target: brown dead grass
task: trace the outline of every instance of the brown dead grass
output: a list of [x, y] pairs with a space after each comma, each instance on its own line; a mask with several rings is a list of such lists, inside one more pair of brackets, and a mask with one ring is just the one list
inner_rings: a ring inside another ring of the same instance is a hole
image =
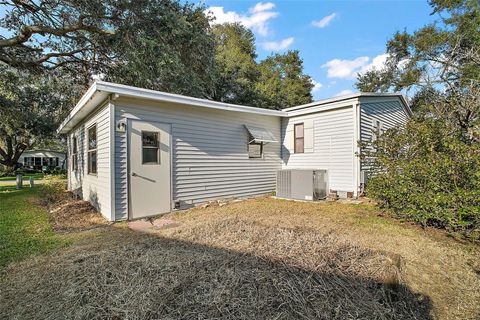
[[81, 200], [76, 200], [70, 192], [65, 192], [58, 195], [56, 201], [52, 203], [46, 204], [49, 210], [49, 220], [56, 232], [62, 232], [83, 231], [107, 225], [108, 223], [103, 217], [89, 202]]
[[[270, 199], [256, 199], [232, 204], [222, 207], [215, 206], [204, 209], [193, 209], [186, 213], [173, 214], [169, 217], [183, 223], [183, 229], [192, 230], [185, 233], [182, 229], [165, 230], [161, 232], [170, 236], [213, 246], [228, 247], [243, 252], [263, 251], [272, 256], [281, 256], [277, 243], [269, 235], [268, 230], [275, 233], [279, 230], [296, 230], [300, 233], [308, 232], [318, 234], [320, 238], [331, 236], [361, 248], [385, 253], [391, 257], [401, 257], [402, 265], [402, 279], [411, 290], [431, 299], [433, 304], [433, 312], [441, 319], [480, 319], [480, 248], [477, 244], [461, 242], [451, 238], [444, 232], [432, 229], [424, 229], [383, 216], [372, 205], [349, 205], [334, 203], [312, 203]], [[262, 230], [263, 240], [242, 237], [231, 244], [229, 236], [224, 237], [220, 231], [203, 237], [197, 232], [193, 231], [202, 229], [206, 231], [207, 226], [232, 218], [241, 219], [244, 223], [258, 225]], [[322, 253], [314, 251], [315, 241], [322, 241], [312, 238], [312, 243], [294, 244], [282, 259], [293, 259], [304, 251], [306, 259], [300, 258], [301, 263], [311, 265], [308, 258]]]
[[378, 215], [370, 206], [358, 205], [300, 203], [270, 199], [257, 199], [171, 214], [167, 217], [174, 220], [178, 226], [157, 230], [149, 235], [128, 230], [125, 224], [117, 224], [89, 232], [72, 246], [52, 254], [11, 265], [0, 285], [0, 317], [24, 319], [36, 318], [103, 319], [430, 319], [476, 319], [479, 314], [478, 246], [460, 243], [446, 237], [441, 233], [426, 231]]

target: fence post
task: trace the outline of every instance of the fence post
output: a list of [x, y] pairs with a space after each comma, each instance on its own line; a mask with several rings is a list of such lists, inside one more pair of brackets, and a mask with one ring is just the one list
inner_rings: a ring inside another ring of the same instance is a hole
[[16, 177], [16, 188], [18, 189], [22, 189], [23, 187], [23, 178], [22, 174], [17, 174]]
[[29, 179], [29, 184], [30, 188], [33, 188], [34, 186], [34, 179], [35, 178], [31, 177]]

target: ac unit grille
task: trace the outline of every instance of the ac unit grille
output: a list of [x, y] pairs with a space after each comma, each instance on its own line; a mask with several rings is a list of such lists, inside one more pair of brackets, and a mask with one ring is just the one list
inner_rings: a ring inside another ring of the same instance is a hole
[[315, 170], [293, 169], [288, 169], [284, 170], [279, 170], [277, 174], [277, 196], [281, 198], [307, 200], [318, 200], [327, 198], [328, 184], [328, 176], [326, 170]]

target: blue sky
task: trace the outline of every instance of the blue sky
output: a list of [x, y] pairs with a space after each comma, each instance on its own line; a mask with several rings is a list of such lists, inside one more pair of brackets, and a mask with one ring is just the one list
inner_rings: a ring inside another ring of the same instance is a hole
[[[258, 1], [242, 0], [198, 0], [197, 4], [204, 4], [216, 17], [218, 22], [240, 22], [252, 30], [256, 37], [258, 59], [262, 59], [274, 52], [284, 52], [290, 49], [298, 49], [304, 62], [305, 72], [313, 78], [316, 84], [313, 94], [315, 100], [353, 92], [356, 74], [373, 67], [380, 67], [385, 59], [385, 44], [395, 31], [404, 30], [411, 32], [434, 21], [436, 17], [430, 15], [431, 9], [426, 0], [405, 0], [401, 1], [383, 0], [287, 0]], [[4, 8], [0, 7], [0, 16], [4, 15]], [[1, 30], [4, 35], [6, 30]]]
[[313, 94], [315, 100], [353, 92], [356, 74], [369, 68], [380, 67], [385, 58], [385, 44], [396, 30], [406, 30], [411, 32], [433, 21], [435, 17], [430, 15], [431, 9], [427, 2], [418, 0], [400, 1], [332, 1], [296, 0], [267, 1], [231, 0], [227, 1], [213, 0], [201, 1], [216, 17], [218, 22], [227, 22], [238, 21], [251, 29], [255, 34], [259, 60], [274, 52], [283, 52], [290, 49], [298, 49], [304, 61], [305, 72], [311, 76], [317, 84]]

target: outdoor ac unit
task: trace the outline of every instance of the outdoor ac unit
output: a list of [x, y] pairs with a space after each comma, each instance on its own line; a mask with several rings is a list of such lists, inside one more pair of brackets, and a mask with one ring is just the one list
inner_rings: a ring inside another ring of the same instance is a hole
[[327, 198], [328, 186], [328, 179], [327, 170], [316, 170], [308, 169], [310, 170], [298, 169], [287, 169], [277, 171], [277, 188], [276, 193], [277, 197], [289, 199], [308, 200], [319, 200]]

